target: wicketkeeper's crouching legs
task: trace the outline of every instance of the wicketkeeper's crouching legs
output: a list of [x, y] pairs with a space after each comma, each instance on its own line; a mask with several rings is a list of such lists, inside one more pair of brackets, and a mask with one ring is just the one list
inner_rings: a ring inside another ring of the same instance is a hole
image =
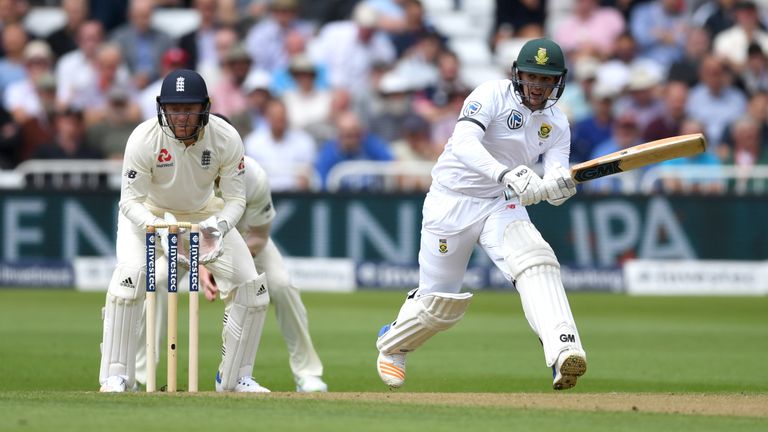
[[[216, 391], [249, 391], [249, 386], [258, 386], [251, 377], [269, 302], [269, 295], [267, 289], [266, 275], [263, 273], [255, 279], [234, 288], [224, 299], [225, 303], [222, 353], [222, 359], [216, 379]], [[250, 391], [261, 391], [255, 388]]]
[[570, 388], [574, 386], [578, 377], [586, 373], [586, 358], [561, 279], [559, 262], [550, 246], [542, 237], [538, 230], [528, 220], [517, 220], [508, 224], [504, 233], [504, 241], [507, 253], [505, 259], [521, 298], [522, 304], [527, 320], [542, 342], [547, 366], [553, 367], [553, 387], [557, 390]]
[[136, 345], [139, 339], [138, 335], [142, 322], [143, 303], [145, 292], [145, 270], [138, 266], [118, 265], [114, 272], [108, 288], [105, 307], [102, 311], [103, 317], [103, 335], [101, 347], [102, 352], [99, 377], [102, 392], [121, 392], [133, 387], [135, 382], [134, 370], [135, 362]]

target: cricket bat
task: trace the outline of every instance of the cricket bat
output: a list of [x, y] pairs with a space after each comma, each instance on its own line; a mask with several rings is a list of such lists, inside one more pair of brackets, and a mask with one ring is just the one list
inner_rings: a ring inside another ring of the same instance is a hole
[[697, 133], [666, 138], [637, 145], [572, 166], [570, 170], [571, 176], [576, 183], [580, 183], [657, 163], [675, 158], [691, 156], [706, 151], [706, 141], [702, 133]]

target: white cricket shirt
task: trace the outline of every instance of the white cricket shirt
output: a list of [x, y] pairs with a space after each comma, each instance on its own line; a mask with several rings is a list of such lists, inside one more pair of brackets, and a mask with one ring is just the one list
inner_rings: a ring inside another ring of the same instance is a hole
[[234, 227], [240, 218], [245, 207], [245, 165], [243, 157], [243, 143], [237, 131], [225, 121], [211, 114], [209, 121], [195, 144], [187, 147], [184, 143], [165, 134], [156, 118], [146, 120], [135, 128], [128, 140], [124, 155], [120, 207], [121, 211], [136, 225], [141, 227], [155, 219], [144, 204], [174, 213], [194, 213], [203, 210], [214, 196], [214, 180], [220, 176], [221, 197], [224, 201], [224, 208], [217, 214]]
[[499, 176], [506, 168], [514, 168], [520, 165], [533, 166], [542, 157], [546, 174], [556, 163], [568, 168], [570, 145], [570, 132], [567, 117], [556, 106], [533, 112], [520, 102], [514, 93], [511, 80], [505, 79], [485, 82], [476, 88], [465, 100], [459, 120], [452, 135], [432, 171], [433, 183], [455, 192], [482, 198], [500, 197], [505, 187], [497, 181]]

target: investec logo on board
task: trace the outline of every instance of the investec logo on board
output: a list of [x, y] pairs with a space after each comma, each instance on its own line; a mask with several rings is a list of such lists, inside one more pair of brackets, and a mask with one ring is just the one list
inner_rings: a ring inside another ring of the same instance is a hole
[[190, 291], [198, 291], [199, 289], [198, 256], [199, 254], [199, 237], [197, 234], [193, 234], [190, 239]]
[[178, 234], [169, 234], [169, 251], [168, 255], [169, 263], [169, 281], [168, 292], [177, 292], [177, 248]]
[[147, 291], [152, 291], [153, 293], [156, 289], [155, 284], [155, 233], [147, 233], [147, 243], [149, 247], [147, 247]]

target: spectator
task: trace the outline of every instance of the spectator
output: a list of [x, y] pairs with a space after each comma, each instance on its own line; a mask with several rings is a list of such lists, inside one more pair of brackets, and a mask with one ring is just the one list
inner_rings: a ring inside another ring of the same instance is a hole
[[308, 56], [306, 49], [307, 42], [305, 37], [300, 31], [290, 30], [285, 37], [285, 50], [288, 60], [288, 64], [272, 72], [273, 77], [271, 87], [272, 92], [277, 96], [281, 96], [287, 91], [296, 88], [297, 83], [294, 79], [295, 75], [291, 69], [296, 59], [304, 63], [308, 62], [312, 64], [314, 82], [312, 83], [315, 88], [325, 90], [329, 88], [327, 70], [324, 65], [315, 63]]
[[547, 12], [548, 0], [496, 0], [494, 31], [493, 42], [495, 46], [499, 41], [533, 33], [543, 35]]
[[[107, 93], [107, 102], [101, 111], [101, 115], [87, 126], [86, 133], [86, 141], [90, 147], [99, 151], [106, 158], [118, 160], [122, 160], [128, 138], [136, 127], [141, 121], [139, 106], [133, 102], [124, 88], [114, 87]], [[156, 97], [160, 94], [158, 90]]]
[[689, 28], [689, 30], [685, 45], [685, 49], [683, 57], [671, 65], [667, 74], [667, 80], [672, 81], [683, 81], [690, 87], [696, 86], [699, 80], [699, 69], [702, 59], [710, 52], [710, 36], [704, 28], [696, 27]]
[[[590, 157], [592, 159], [625, 149], [641, 143], [641, 132], [638, 126], [638, 122], [632, 112], [624, 112], [615, 117], [612, 128], [611, 138], [597, 146]], [[624, 190], [622, 181], [637, 181], [645, 169], [637, 169], [622, 173], [622, 177], [616, 176], [610, 176], [596, 179], [585, 184], [584, 186], [585, 190], [604, 193], [616, 193], [623, 192]]]
[[[378, 137], [365, 130], [357, 114], [350, 110], [339, 115], [336, 121], [337, 138], [324, 143], [321, 147], [317, 157], [315, 166], [322, 182], [323, 188], [327, 188], [328, 175], [333, 167], [344, 161], [360, 160], [381, 161], [391, 161], [393, 157], [386, 143]], [[375, 186], [375, 179], [370, 176], [361, 176], [361, 178], [346, 182], [341, 185], [341, 189], [367, 189]]]
[[39, 94], [39, 81], [44, 75], [52, 73], [53, 53], [45, 41], [35, 40], [28, 43], [24, 50], [24, 58], [25, 78], [11, 83], [5, 91], [3, 102], [5, 109], [9, 111], [16, 122], [22, 124], [34, 118], [43, 123], [48, 122], [48, 117]]
[[592, 108], [592, 115], [584, 119], [573, 124], [571, 135], [571, 145], [570, 162], [575, 164], [589, 160], [598, 145], [610, 139], [613, 120], [613, 104], [618, 94], [611, 86], [597, 82], [592, 90], [590, 100]]
[[91, 18], [102, 23], [106, 32], [108, 33], [125, 23], [127, 19], [127, 13], [131, 0], [89, 0], [89, 7], [91, 14]]
[[444, 51], [444, 40], [438, 33], [426, 33], [413, 44], [395, 64], [394, 69], [399, 73], [407, 76], [416, 89], [423, 89], [435, 85], [439, 78], [439, 70], [437, 65], [440, 54]]
[[438, 77], [436, 82], [428, 86], [415, 97], [414, 104], [414, 111], [431, 122], [442, 116], [441, 111], [449, 104], [450, 96], [458, 90], [460, 91], [466, 89], [467, 87], [460, 75], [461, 64], [459, 58], [454, 52], [447, 50], [443, 50], [438, 55], [437, 61]]
[[292, 59], [289, 69], [292, 79], [296, 84], [295, 88], [287, 90], [281, 97], [286, 107], [290, 124], [311, 134], [317, 138], [317, 128], [330, 121], [331, 110], [332, 92], [317, 83], [318, 68], [307, 55], [299, 55]]
[[600, 6], [598, 0], [575, 0], [572, 12], [562, 19], [554, 33], [554, 39], [563, 49], [568, 57], [576, 58], [581, 54], [588, 54], [604, 59], [610, 58], [614, 53], [614, 44], [618, 36], [625, 31], [626, 23], [623, 16], [614, 8]]
[[705, 134], [710, 145], [709, 150], [716, 148], [723, 139], [723, 131], [726, 125], [742, 115], [747, 105], [746, 97], [731, 84], [729, 74], [723, 61], [718, 57], [711, 55], [704, 58], [700, 68], [700, 83], [691, 89], [688, 100], [686, 110], [689, 116], [705, 125]]
[[246, 98], [246, 109], [233, 115], [231, 118], [232, 123], [241, 136], [246, 136], [256, 131], [268, 127], [267, 123], [265, 119], [265, 113], [267, 105], [272, 97], [270, 90], [271, 77], [269, 73], [265, 71], [256, 69], [250, 72], [246, 78], [242, 86], [242, 91]]
[[684, 11], [684, 3], [679, 0], [653, 0], [639, 5], [632, 11], [630, 25], [632, 34], [637, 43], [639, 50], [639, 55], [653, 60], [661, 65], [666, 69], [675, 61], [679, 60], [683, 56], [687, 27], [687, 17]]
[[[69, 105], [77, 97], [75, 93], [80, 86], [95, 82], [97, 74], [95, 68], [98, 50], [104, 39], [103, 26], [97, 21], [88, 21], [79, 26], [77, 38], [78, 49], [70, 52], [61, 57], [56, 64], [55, 71], [57, 82], [57, 99], [61, 105]], [[122, 70], [120, 72], [126, 80], [130, 78], [127, 67], [121, 65]]]
[[402, 138], [392, 142], [391, 146], [393, 155], [396, 161], [436, 161], [442, 150], [441, 146], [434, 143], [431, 138], [431, 126], [427, 120], [422, 117], [415, 114], [411, 114], [402, 121]]
[[568, 91], [564, 92], [559, 101], [560, 108], [567, 116], [571, 124], [581, 121], [591, 115], [591, 105], [590, 100], [592, 91], [600, 64], [596, 58], [589, 56], [583, 56], [575, 61], [574, 70], [574, 77], [568, 85]]
[[713, 53], [726, 59], [732, 70], [738, 73], [742, 70], [746, 62], [750, 43], [755, 43], [761, 47], [764, 52], [768, 50], [768, 33], [761, 29], [757, 8], [754, 2], [750, 0], [741, 0], [736, 3], [735, 10], [735, 24], [715, 36], [713, 40]]
[[159, 78], [160, 74], [160, 59], [163, 53], [173, 46], [174, 42], [169, 35], [161, 31], [156, 30], [151, 27], [151, 16], [154, 9], [154, 0], [131, 0], [128, 11], [129, 22], [119, 27], [112, 32], [110, 38], [120, 46], [123, 57], [133, 77], [134, 85], [137, 89], [142, 89], [151, 82]]
[[314, 172], [313, 166], [317, 149], [316, 144], [312, 137], [304, 131], [291, 127], [288, 118], [285, 105], [279, 100], [273, 99], [267, 103], [265, 115], [268, 127], [256, 130], [245, 137], [244, 141], [246, 154], [260, 163], [267, 172], [271, 188], [275, 191], [306, 190], [310, 187]]
[[626, 89], [626, 95], [619, 98], [615, 104], [615, 109], [619, 112], [631, 110], [634, 114], [640, 130], [644, 131], [651, 121], [664, 111], [664, 105], [659, 95], [659, 86], [661, 82], [661, 77], [641, 64], [637, 64], [632, 67]]
[[86, 126], [89, 126], [102, 118], [104, 114], [103, 110], [107, 105], [109, 92], [114, 89], [123, 89], [133, 104], [138, 93], [131, 80], [130, 76], [124, 68], [120, 46], [112, 42], [105, 42], [98, 47], [93, 65], [93, 75], [87, 74], [78, 75], [77, 80], [73, 85], [72, 98], [69, 105], [84, 111]]
[[396, 52], [396, 57], [400, 58], [404, 56], [406, 52], [414, 46], [425, 37], [437, 37], [442, 46], [446, 39], [433, 25], [429, 24], [425, 16], [424, 8], [420, 0], [406, 0], [401, 1], [404, 13], [403, 18], [403, 28], [399, 30], [390, 31], [390, 37]]
[[434, 142], [439, 143], [447, 143], [451, 136], [460, 117], [461, 110], [465, 100], [469, 96], [471, 89], [467, 87], [457, 87], [451, 91], [446, 105], [439, 110], [437, 115], [432, 118], [431, 123], [432, 133], [431, 137]]
[[755, 181], [750, 181], [750, 174], [754, 167], [760, 165], [764, 166], [768, 165], [768, 153], [761, 148], [760, 126], [756, 121], [750, 118], [740, 118], [733, 123], [731, 130], [731, 138], [733, 142], [733, 150], [730, 156], [725, 161], [726, 164], [734, 166], [738, 169], [739, 176], [735, 181], [733, 189], [738, 193], [743, 193], [747, 190], [751, 183], [754, 190], [764, 191], [768, 190], [768, 185], [765, 180]]
[[[761, 141], [760, 147], [763, 149], [768, 149], [768, 93], [764, 92], [760, 92], [751, 97], [748, 102], [746, 116], [741, 116], [736, 119], [747, 118], [753, 119], [759, 125]], [[732, 129], [735, 123], [735, 121], [725, 127], [723, 134], [723, 138], [717, 147], [717, 154], [720, 160], [726, 160], [732, 158], [734, 145], [733, 140], [733, 133]]]
[[247, 105], [246, 96], [242, 89], [243, 84], [247, 77], [251, 68], [252, 61], [247, 51], [244, 46], [240, 44], [236, 44], [228, 50], [224, 59], [224, 73], [223, 78], [211, 89], [211, 110], [227, 117], [230, 117], [247, 109]]
[[703, 3], [700, 7], [696, 9], [692, 17], [693, 24], [704, 27], [712, 38], [716, 37], [719, 33], [735, 24], [734, 16], [735, 14], [735, 6], [738, 0], [710, 0]]
[[382, 138], [387, 142], [391, 142], [402, 137], [402, 131], [400, 126], [411, 110], [412, 88], [409, 78], [395, 71], [390, 71], [384, 75], [379, 83], [378, 90], [376, 97], [372, 102], [372, 107], [370, 121], [370, 132]]
[[201, 64], [212, 64], [216, 65], [220, 62], [216, 50], [216, 46], [215, 39], [216, 31], [220, 26], [217, 20], [217, 14], [218, 0], [193, 0], [193, 6], [200, 16], [200, 25], [192, 31], [181, 36], [178, 41], [178, 47], [184, 50], [187, 54], [187, 62], [184, 68], [194, 70], [199, 69]]
[[344, 88], [354, 95], [363, 94], [371, 90], [370, 76], [374, 64], [378, 62], [386, 64], [392, 64], [396, 58], [396, 52], [387, 35], [376, 27], [377, 19], [377, 12], [364, 3], [359, 3], [354, 9], [353, 20], [348, 20], [329, 23], [322, 27], [310, 53], [316, 63], [324, 64], [328, 68], [330, 85], [334, 88]]
[[80, 48], [77, 41], [80, 28], [88, 18], [89, 13], [88, 0], [62, 0], [61, 7], [66, 17], [65, 25], [49, 34], [45, 39], [51, 48], [56, 59], [60, 59], [65, 54]]
[[161, 62], [161, 73], [162, 77], [150, 84], [141, 91], [138, 98], [138, 103], [141, 110], [141, 115], [142, 119], [146, 120], [157, 116], [157, 104], [156, 99], [160, 92], [163, 78], [172, 71], [176, 69], [182, 69], [186, 67], [189, 62], [189, 57], [183, 49], [174, 46], [164, 53]]
[[686, 112], [686, 108], [689, 91], [688, 87], [685, 83], [677, 81], [672, 81], [667, 83], [664, 89], [664, 107], [663, 111], [650, 121], [644, 130], [643, 135], [644, 141], [646, 142], [682, 134], [682, 128], [683, 124], [687, 119]]
[[205, 59], [201, 58], [198, 60], [197, 69], [208, 84], [208, 88], [215, 88], [224, 76], [224, 66], [226, 57], [233, 47], [239, 44], [238, 35], [233, 27], [226, 26], [222, 26], [216, 29], [214, 36], [214, 43], [216, 56]]
[[28, 40], [27, 34], [20, 24], [15, 23], [7, 25], [2, 28], [2, 45], [5, 56], [0, 59], [0, 98], [4, 95], [6, 88], [13, 82], [22, 80], [26, 77], [24, 53]]
[[636, 68], [642, 68], [651, 75], [660, 79], [664, 74], [664, 69], [657, 63], [650, 59], [638, 57], [636, 42], [630, 33], [623, 33], [617, 39], [615, 43], [615, 49], [613, 58], [602, 63], [597, 72], [597, 80], [618, 90], [623, 91], [628, 83], [630, 78], [631, 72]]
[[763, 92], [768, 91], [768, 59], [762, 48], [757, 43], [751, 43], [748, 49], [748, 53], [747, 60], [735, 83], [738, 88], [747, 95], [751, 96], [759, 92]]
[[288, 55], [285, 50], [285, 36], [292, 31], [299, 32], [306, 40], [313, 36], [314, 28], [310, 23], [299, 18], [297, 13], [298, 9], [298, 0], [272, 0], [270, 4], [270, 14], [251, 28], [245, 39], [245, 46], [253, 61], [255, 67], [271, 72], [287, 67], [289, 62]]
[[52, 141], [42, 145], [37, 149], [33, 156], [34, 159], [101, 159], [101, 154], [85, 144], [84, 137], [84, 122], [82, 111], [67, 109], [56, 110], [53, 116], [53, 120], [55, 133]]

